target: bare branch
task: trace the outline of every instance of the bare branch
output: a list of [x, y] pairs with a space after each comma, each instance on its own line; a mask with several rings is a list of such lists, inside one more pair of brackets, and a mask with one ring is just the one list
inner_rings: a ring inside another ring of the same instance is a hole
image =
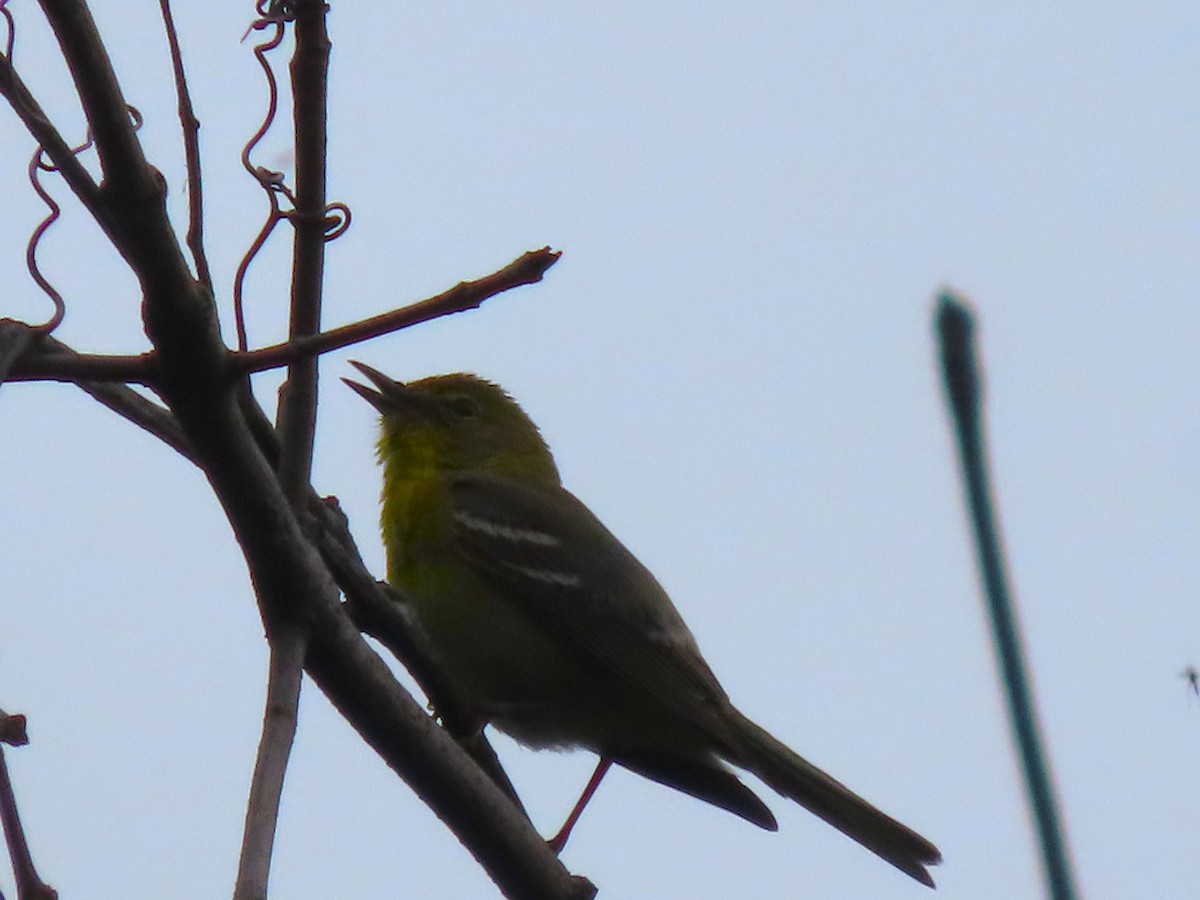
[[104, 213], [99, 188], [90, 174], [78, 159], [73, 148], [67, 142], [49, 120], [42, 108], [17, 73], [8, 57], [0, 56], [0, 95], [4, 96], [30, 133], [63, 176], [68, 185], [92, 215], [104, 225]]
[[306, 641], [297, 629], [283, 628], [275, 630], [270, 645], [270, 668], [263, 726], [248, 804], [238, 872], [233, 900], [257, 900], [267, 897], [267, 888], [281, 797], [289, 756], [295, 737]]
[[[87, 4], [81, 0], [39, 0], [63, 52], [88, 121], [103, 174], [98, 204], [89, 207], [124, 258], [129, 262], [147, 294], [192, 293], [191, 277], [165, 210], [165, 182], [160, 173], [148, 164], [136, 135], [136, 127]], [[60, 161], [53, 153], [49, 154], [57, 166]], [[148, 311], [147, 326], [153, 331]]]
[[[18, 900], [57, 900], [57, 893], [40, 879], [35, 868], [19, 816], [15, 796], [2, 747], [0, 747], [0, 817], [17, 887]], [[10, 716], [0, 713], [0, 731], [6, 732], [18, 728], [23, 737], [25, 721], [23, 716]], [[12, 723], [12, 719], [20, 719], [19, 723]]]
[[[289, 217], [295, 229], [289, 331], [291, 341], [312, 336], [319, 332], [326, 241], [325, 212], [326, 199], [327, 81], [330, 45], [325, 25], [326, 7], [324, 0], [296, 0], [293, 6], [296, 42], [291, 68], [294, 109], [296, 164], [296, 208]], [[306, 495], [310, 479], [317, 408], [318, 361], [315, 355], [292, 360], [283, 389], [277, 422], [282, 445], [278, 476], [288, 497], [296, 504]]]
[[199, 148], [199, 134], [200, 124], [194, 113], [183, 64], [181, 50], [169, 0], [160, 0], [160, 6], [168, 39], [178, 103], [178, 113], [183, 134], [188, 181], [189, 225], [186, 240], [196, 266], [197, 277], [211, 294], [213, 288], [211, 275], [203, 242], [203, 199], [202, 176]]
[[234, 366], [247, 373], [266, 370], [286, 365], [295, 359], [313, 356], [359, 343], [443, 316], [479, 308], [488, 299], [514, 288], [539, 282], [547, 271], [561, 256], [560, 252], [545, 247], [526, 253], [499, 271], [473, 281], [461, 282], [445, 292], [417, 303], [306, 338], [233, 355]]
[[152, 352], [136, 355], [69, 354], [44, 352], [41, 347], [37, 347], [14, 365], [9, 376], [10, 381], [109, 382], [142, 384], [152, 386], [159, 377], [157, 358]]
[[140, 177], [146, 168], [146, 161], [127, 114], [128, 105], [86, 3], [81, 0], [41, 0], [40, 4], [53, 29], [71, 73], [95, 140], [106, 187], [113, 183], [125, 184]]

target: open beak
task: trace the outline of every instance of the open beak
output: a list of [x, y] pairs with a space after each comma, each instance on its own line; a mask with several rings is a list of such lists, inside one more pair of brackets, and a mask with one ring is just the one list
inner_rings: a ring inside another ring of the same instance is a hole
[[411, 413], [423, 411], [428, 404], [420, 393], [401, 382], [393, 380], [377, 370], [361, 362], [350, 361], [375, 387], [374, 388], [346, 378], [341, 380], [383, 414]]

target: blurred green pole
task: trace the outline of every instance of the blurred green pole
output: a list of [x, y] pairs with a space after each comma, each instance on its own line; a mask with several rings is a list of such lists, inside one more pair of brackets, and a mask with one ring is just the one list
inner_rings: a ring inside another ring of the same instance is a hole
[[1077, 895], [1066, 842], [1060, 822], [1030, 689], [1022, 645], [1011, 598], [990, 493], [980, 409], [981, 393], [973, 335], [974, 323], [970, 309], [947, 290], [939, 294], [936, 321], [939, 336], [944, 379], [957, 437], [968, 504], [975, 531], [980, 568], [989, 607], [996, 648], [1006, 690], [1010, 719], [1022, 761], [1029, 799], [1038, 831], [1049, 894], [1055, 900], [1073, 900]]

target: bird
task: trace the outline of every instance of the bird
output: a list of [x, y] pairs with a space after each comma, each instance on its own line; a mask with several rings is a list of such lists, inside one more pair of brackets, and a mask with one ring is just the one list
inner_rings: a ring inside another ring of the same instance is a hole
[[361, 362], [352, 362], [370, 384], [342, 379], [382, 416], [376, 454], [383, 469], [381, 524], [389, 582], [404, 598], [457, 696], [466, 701], [476, 716], [530, 748], [588, 749], [600, 757], [595, 774], [551, 846], [560, 851], [585, 804], [613, 764], [726, 810], [768, 831], [779, 828], [771, 810], [733, 771], [745, 770], [925, 886], [935, 887], [927, 868], [942, 861], [936, 845], [885, 813], [800, 756], [734, 707], [667, 593], [651, 573], [562, 482], [553, 455], [535, 423], [502, 387], [472, 374], [458, 373], [400, 382]]

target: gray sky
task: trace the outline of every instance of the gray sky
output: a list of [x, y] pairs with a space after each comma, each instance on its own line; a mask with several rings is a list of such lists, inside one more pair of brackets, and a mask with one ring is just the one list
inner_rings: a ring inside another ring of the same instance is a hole
[[[400, 378], [469, 369], [506, 385], [544, 429], [568, 482], [666, 585], [736, 704], [796, 749], [941, 846], [940, 897], [1036, 897], [1040, 882], [978, 592], [931, 342], [932, 292], [949, 282], [978, 302], [1000, 508], [1044, 726], [1083, 892], [1090, 898], [1194, 896], [1200, 873], [1196, 848], [1200, 704], [1177, 673], [1200, 660], [1198, 422], [1197, 106], [1194, 3], [1022, 4], [1003, 9], [957, 4], [466, 4], [334, 5], [329, 190], [355, 211], [350, 233], [329, 247], [326, 321], [333, 326], [422, 298], [547, 243], [565, 251], [545, 282], [457, 316], [325, 358], [315, 485], [341, 499], [369, 562], [380, 572], [373, 412], [336, 380], [357, 357]], [[38, 867], [64, 896], [206, 898], [230, 893], [265, 684], [266, 650], [239, 552], [199, 473], [71, 387], [9, 385], [0, 401], [0, 706], [30, 715], [31, 746], [8, 754]], [[921, 897], [925, 891], [802, 810], [761, 788], [782, 825], [777, 835], [623, 772], [604, 784], [564, 856], [609, 897]], [[490, 883], [453, 838], [310, 688], [285, 797], [273, 893], [277, 898], [492, 897]], [[229, 283], [264, 208], [236, 156], [261, 115], [264, 91], [242, 36], [251, 7], [221, 2], [177, 9], [203, 137], [210, 251], [230, 339]], [[43, 246], [44, 266], [70, 303], [60, 337], [83, 351], [143, 350], [136, 285], [82, 214], [71, 206]], [[155, 4], [98, 4], [100, 20], [182, 224], [182, 163]], [[23, 276], [24, 239], [40, 214], [22, 179], [31, 145], [11, 115], [0, 118], [2, 314], [43, 319], [46, 304]], [[543, 833], [557, 828], [594, 763], [588, 754], [531, 753], [499, 738], [501, 752]], [[68, 135], [83, 133], [51, 43], [24, 3], [15, 61]], [[250, 275], [251, 341], [261, 346], [283, 335], [288, 243], [282, 234]], [[258, 158], [286, 168], [286, 120]]]

